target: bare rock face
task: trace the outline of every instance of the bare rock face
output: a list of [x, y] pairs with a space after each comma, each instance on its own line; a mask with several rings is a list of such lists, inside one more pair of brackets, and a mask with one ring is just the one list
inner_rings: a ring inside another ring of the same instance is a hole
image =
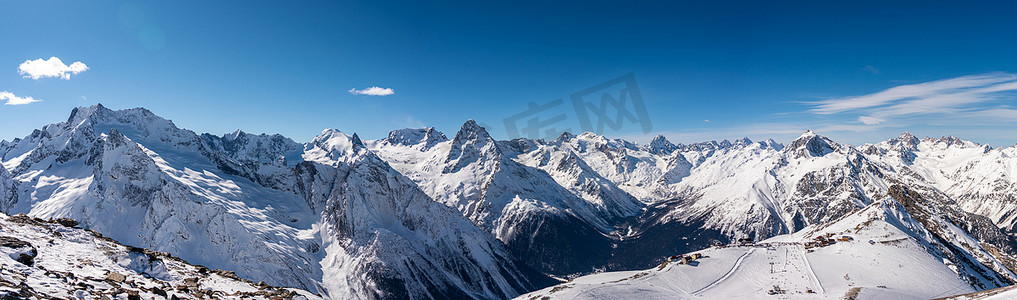
[[6, 236], [0, 236], [0, 247], [4, 247], [3, 251], [14, 260], [27, 266], [31, 266], [34, 265], [34, 260], [38, 254], [36, 248], [29, 243], [14, 237]]
[[68, 227], [74, 227], [78, 226], [78, 222], [72, 219], [68, 218], [59, 218], [55, 220], [55, 222], [63, 226]]

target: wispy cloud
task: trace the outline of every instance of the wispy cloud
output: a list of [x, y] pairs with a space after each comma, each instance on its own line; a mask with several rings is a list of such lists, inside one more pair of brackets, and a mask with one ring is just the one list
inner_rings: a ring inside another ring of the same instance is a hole
[[89, 69], [85, 64], [79, 61], [74, 62], [69, 65], [64, 64], [62, 60], [56, 57], [52, 57], [47, 60], [41, 58], [33, 60], [27, 60], [21, 64], [18, 69], [19, 73], [26, 78], [38, 79], [48, 77], [57, 77], [65, 80], [69, 80], [71, 75], [80, 73]]
[[4, 105], [23, 105], [32, 103], [42, 101], [41, 99], [37, 99], [30, 97], [19, 97], [12, 93], [7, 91], [2, 91], [4, 92], [0, 92], [0, 100], [5, 100]]
[[874, 66], [870, 65], [867, 65], [863, 68], [864, 70], [877, 75], [881, 73], [881, 70], [880, 70]]
[[1008, 102], [1017, 99], [1017, 75], [1006, 73], [991, 73], [987, 74], [972, 75], [921, 83], [897, 86], [872, 94], [831, 99], [810, 103], [813, 107], [807, 112], [820, 115], [856, 115], [857, 122], [866, 125], [877, 125], [887, 123], [895, 123], [899, 126], [908, 126], [901, 120], [947, 122], [951, 120], [971, 120], [977, 118], [990, 118], [1010, 122], [1017, 121], [1017, 111], [1004, 105]]
[[384, 88], [373, 86], [368, 88], [357, 90], [359, 89], [351, 89], [347, 91], [350, 93], [356, 95], [382, 96], [385, 96], [394, 94], [394, 90], [390, 88]]
[[833, 114], [854, 111], [864, 111], [889, 116], [923, 113], [934, 113], [941, 109], [959, 108], [965, 105], [980, 103], [997, 99], [1000, 93], [1017, 90], [1017, 75], [1004, 73], [987, 74], [966, 76], [923, 83], [904, 85], [891, 88], [875, 93], [866, 95], [831, 99], [814, 102], [814, 108], [809, 111], [818, 114]]

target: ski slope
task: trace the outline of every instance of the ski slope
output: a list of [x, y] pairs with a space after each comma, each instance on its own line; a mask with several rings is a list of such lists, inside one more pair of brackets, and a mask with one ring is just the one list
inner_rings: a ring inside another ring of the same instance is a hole
[[[752, 245], [715, 247], [699, 251], [703, 257], [689, 264], [667, 263], [657, 268], [639, 271], [601, 273], [578, 278], [571, 281], [524, 295], [517, 299], [679, 299], [837, 299], [853, 297], [857, 299], [928, 299], [968, 293], [977, 291], [966, 279], [961, 267], [930, 250], [928, 241], [909, 230], [908, 218], [899, 216], [885, 205], [875, 204], [863, 210], [848, 216], [829, 226], [821, 227], [811, 226], [795, 234], [778, 236]], [[834, 237], [849, 236], [854, 240], [838, 242], [829, 246], [807, 249], [803, 245], [814, 237], [830, 232]], [[769, 295], [776, 285], [784, 294]]]

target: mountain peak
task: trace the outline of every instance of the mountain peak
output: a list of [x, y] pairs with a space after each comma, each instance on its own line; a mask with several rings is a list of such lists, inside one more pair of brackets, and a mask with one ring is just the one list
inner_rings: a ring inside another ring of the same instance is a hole
[[951, 145], [961, 146], [965, 145], [965, 141], [957, 137], [950, 135], [946, 136], [944, 136], [938, 139], [937, 138], [937, 142], [946, 143], [944, 144]]
[[655, 154], [668, 154], [674, 151], [677, 147], [662, 135], [657, 135], [648, 143], [647, 148], [648, 151]]
[[427, 127], [425, 128], [408, 128], [391, 131], [388, 136], [383, 141], [389, 144], [396, 145], [411, 146], [423, 144], [426, 149], [438, 143], [449, 140], [444, 134], [433, 127]]
[[48, 125], [46, 130], [55, 135], [60, 135], [60, 132], [79, 132], [91, 136], [106, 133], [115, 128], [122, 134], [136, 141], [148, 141], [168, 143], [181, 142], [185, 143], [196, 135], [191, 131], [178, 128], [172, 121], [161, 117], [144, 108], [135, 108], [116, 110], [112, 110], [100, 104], [96, 104], [88, 107], [77, 107], [72, 110], [66, 122]]
[[810, 129], [793, 141], [786, 147], [783, 150], [790, 153], [794, 153], [795, 158], [808, 157], [819, 157], [835, 151], [839, 148], [839, 145], [827, 138], [816, 133]]
[[357, 135], [348, 135], [336, 129], [324, 129], [322, 133], [315, 137], [311, 143], [329, 152], [336, 154], [333, 158], [353, 153], [359, 149], [365, 148], [363, 143]]
[[470, 119], [464, 123], [453, 140], [453, 144], [462, 144], [466, 140], [488, 140], [494, 142], [493, 138], [489, 135], [485, 128], [479, 125], [472, 119]]
[[559, 143], [563, 142], [576, 138], [576, 135], [573, 134], [567, 131], [566, 131], [559, 135], [559, 137], [554, 141]]
[[67, 123], [73, 126], [78, 123], [91, 116], [98, 114], [106, 114], [112, 112], [112, 111], [104, 106], [100, 103], [91, 106], [87, 106], [77, 107], [73, 108], [68, 118]]
[[357, 134], [358, 133], [354, 133], [351, 138], [351, 143], [356, 147], [364, 147], [364, 145], [362, 141]]
[[909, 147], [913, 147], [919, 144], [921, 142], [920, 141], [916, 136], [909, 132], [903, 132], [899, 137], [895, 138], [900, 142]]
[[450, 151], [446, 159], [446, 164], [445, 173], [455, 172], [467, 165], [482, 159], [491, 159], [496, 161], [501, 159], [501, 152], [497, 146], [495, 140], [489, 135], [485, 129], [477, 124], [474, 120], [469, 119], [462, 127], [452, 142]]
[[241, 139], [247, 135], [248, 134], [239, 129], [235, 131], [224, 135], [223, 138], [229, 140], [234, 140]]
[[487, 135], [486, 129], [478, 124], [477, 124], [475, 120], [471, 119], [468, 119], [462, 126], [460, 131], [481, 132], [482, 132]]

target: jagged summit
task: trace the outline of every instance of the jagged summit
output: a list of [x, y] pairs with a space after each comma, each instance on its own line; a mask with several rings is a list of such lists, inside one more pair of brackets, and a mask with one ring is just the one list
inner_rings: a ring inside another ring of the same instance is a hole
[[302, 154], [300, 158], [305, 161], [310, 161], [333, 166], [357, 160], [365, 156], [370, 156], [371, 151], [367, 149], [365, 145], [356, 134], [352, 135], [348, 135], [336, 129], [325, 129], [310, 142], [304, 145]]
[[310, 144], [318, 147], [332, 154], [332, 159], [352, 154], [360, 150], [365, 148], [364, 144], [355, 133], [351, 136], [344, 133], [336, 129], [324, 129], [322, 133], [315, 137]]
[[474, 120], [470, 119], [464, 123], [461, 128], [457, 133], [452, 143], [454, 148], [462, 148], [465, 144], [480, 145], [486, 145], [488, 142], [493, 144], [494, 140], [489, 134], [484, 127], [478, 125]]
[[649, 152], [656, 154], [669, 154], [678, 148], [677, 146], [669, 141], [667, 138], [662, 135], [657, 135], [648, 143], [646, 147]]
[[559, 145], [568, 141], [576, 138], [577, 136], [567, 131], [565, 131], [552, 143], [559, 144]]
[[364, 145], [362, 141], [357, 134], [358, 133], [354, 133], [351, 138], [351, 143], [356, 147], [363, 147]]
[[100, 104], [96, 104], [88, 107], [79, 107], [73, 108], [67, 122], [71, 126], [76, 126], [88, 119], [93, 124], [110, 124], [114, 123], [135, 125], [136, 126], [144, 126], [146, 122], [151, 123], [164, 123], [158, 125], [168, 125], [175, 128], [172, 122], [156, 115], [147, 109], [138, 107], [134, 108], [118, 110], [112, 110]]
[[239, 129], [236, 130], [236, 131], [229, 133], [223, 135], [222, 137], [223, 139], [232, 140], [240, 139], [246, 136], [248, 134]]
[[811, 129], [807, 129], [804, 133], [797, 138], [796, 139], [808, 138], [812, 137], [819, 136], [815, 131]]
[[767, 147], [778, 150], [778, 151], [783, 149], [784, 145], [770, 138], [769, 138], [764, 141], [760, 142], [762, 144], [766, 146]]
[[[240, 142], [254, 142], [259, 143], [263, 140], [273, 140], [286, 141], [293, 144], [297, 144], [295, 141], [280, 134], [270, 134], [266, 133], [256, 134], [252, 134], [238, 129], [235, 131], [224, 134], [218, 138], [222, 139], [223, 141]], [[206, 133], [202, 136], [213, 136], [213, 135]]]
[[918, 145], [921, 141], [921, 140], [911, 133], [909, 132], [905, 132], [900, 135], [900, 136], [895, 139], [900, 142], [904, 145], [910, 147], [914, 147]]
[[474, 120], [469, 119], [461, 128], [452, 142], [450, 150], [444, 162], [445, 164], [444, 173], [450, 173], [455, 172], [466, 166], [479, 161], [484, 168], [491, 167], [499, 163], [502, 158], [502, 153], [495, 140], [487, 133], [486, 129], [478, 125]]
[[460, 130], [457, 134], [456, 138], [462, 137], [469, 138], [491, 138], [485, 128], [476, 123], [476, 121], [472, 119], [469, 119], [462, 125]]
[[[899, 157], [903, 163], [908, 165], [912, 164], [917, 156], [914, 152], [918, 151], [918, 145], [922, 143], [922, 141], [909, 132], [905, 132], [896, 138], [890, 139], [884, 143], [892, 147], [884, 150], [893, 150], [897, 151]], [[878, 149], [872, 148], [865, 150], [871, 153], [874, 151], [879, 151]]]
[[934, 140], [935, 143], [940, 143], [944, 144], [948, 146], [971, 147], [978, 147], [983, 145], [974, 142], [966, 141], [957, 137], [950, 135], [944, 136]]
[[444, 134], [433, 127], [426, 127], [424, 128], [408, 128], [391, 131], [388, 136], [382, 142], [394, 145], [410, 146], [421, 145], [425, 148], [429, 148], [439, 143], [447, 141], [448, 139]]
[[797, 158], [804, 157], [820, 157], [836, 151], [841, 146], [829, 139], [816, 133], [812, 129], [805, 131], [801, 136], [790, 143], [783, 151], [791, 153]]

